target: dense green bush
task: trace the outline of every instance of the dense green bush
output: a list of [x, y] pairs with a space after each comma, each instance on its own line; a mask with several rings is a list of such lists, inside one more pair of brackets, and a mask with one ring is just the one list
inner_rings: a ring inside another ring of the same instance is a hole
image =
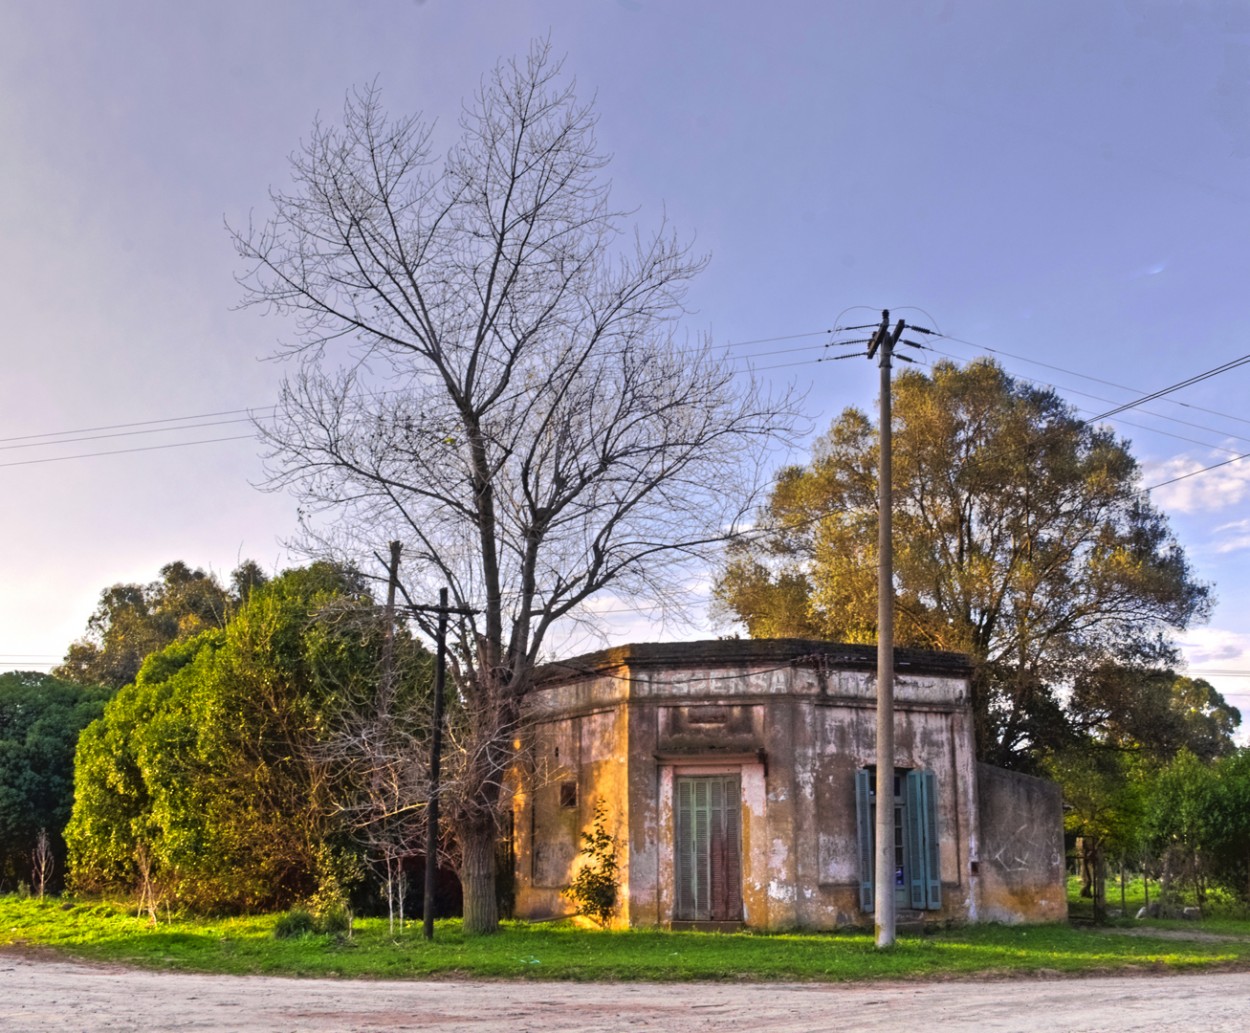
[[350, 713], [369, 704], [375, 694], [383, 634], [376, 610], [354, 576], [326, 563], [285, 573], [255, 590], [226, 626], [169, 646], [146, 659], [134, 683], [123, 688], [81, 737], [76, 762], [77, 797], [67, 835], [74, 886], [85, 889], [120, 889], [153, 895], [204, 911], [284, 907], [309, 898], [335, 879], [343, 896], [343, 873], [360, 867], [339, 862], [354, 851], [345, 795], [355, 791], [347, 754], [330, 749]]
[[273, 938], [278, 939], [287, 939], [310, 935], [316, 931], [313, 915], [305, 908], [294, 908], [278, 916], [273, 929]]

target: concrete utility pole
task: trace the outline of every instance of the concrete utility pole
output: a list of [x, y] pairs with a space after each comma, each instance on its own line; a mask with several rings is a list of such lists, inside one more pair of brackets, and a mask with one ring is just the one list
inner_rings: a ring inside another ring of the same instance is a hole
[[878, 949], [894, 945], [896, 922], [895, 891], [896, 872], [894, 816], [894, 729], [893, 612], [894, 608], [892, 530], [892, 442], [891, 357], [906, 324], [900, 319], [893, 332], [888, 331], [889, 311], [885, 310], [880, 325], [868, 344], [868, 356], [871, 360], [880, 350], [879, 479], [879, 529], [877, 723], [877, 768], [876, 773], [874, 907], [875, 941]]

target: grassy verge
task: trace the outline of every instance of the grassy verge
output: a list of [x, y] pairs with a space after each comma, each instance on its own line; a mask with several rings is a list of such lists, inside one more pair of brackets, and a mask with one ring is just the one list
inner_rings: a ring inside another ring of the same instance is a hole
[[359, 920], [350, 939], [316, 935], [280, 940], [272, 937], [275, 915], [215, 920], [174, 918], [154, 926], [118, 905], [102, 902], [20, 900], [0, 897], [0, 946], [43, 947], [80, 959], [216, 973], [379, 978], [461, 977], [584, 980], [788, 980], [845, 981], [1108, 972], [1250, 968], [1250, 941], [1206, 942], [1111, 936], [1061, 925], [1024, 927], [978, 926], [901, 939], [893, 950], [877, 951], [869, 934], [710, 934], [654, 931], [592, 932], [565, 926], [508, 924], [497, 937], [466, 938], [455, 921], [439, 923], [433, 944], [421, 939], [419, 925], [410, 925], [402, 936], [389, 936], [385, 920]]

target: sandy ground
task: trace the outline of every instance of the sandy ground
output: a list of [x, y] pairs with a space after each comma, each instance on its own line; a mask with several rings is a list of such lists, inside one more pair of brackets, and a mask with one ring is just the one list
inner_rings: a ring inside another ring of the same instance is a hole
[[449, 982], [391, 982], [215, 976], [153, 972], [52, 960], [0, 951], [0, 1031], [7, 1033], [75, 1033], [91, 1031], [294, 1033], [430, 1030], [440, 1033], [542, 1033], [652, 1030], [670, 1032], [761, 1030], [769, 1033], [975, 1030], [979, 1033], [1024, 1033], [1028, 1031], [1240, 1033], [1250, 1029], [1250, 973], [859, 986], [849, 987], [803, 984], [614, 984]]

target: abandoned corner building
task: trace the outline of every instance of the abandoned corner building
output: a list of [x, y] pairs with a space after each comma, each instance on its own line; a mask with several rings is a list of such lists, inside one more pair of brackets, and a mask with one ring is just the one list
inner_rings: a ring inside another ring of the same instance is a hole
[[[871, 924], [873, 900], [876, 647], [801, 640], [728, 640], [634, 645], [605, 650], [543, 667], [527, 700], [524, 760], [513, 775], [512, 837], [518, 917], [538, 919], [570, 913], [572, 906], [564, 894], [581, 862], [581, 836], [602, 806], [620, 865], [615, 924], [620, 927], [831, 928]], [[984, 765], [975, 759], [968, 659], [956, 654], [897, 649], [895, 657], [895, 889], [899, 922], [1055, 921], [1067, 917], [1061, 793], [1054, 783]]]

